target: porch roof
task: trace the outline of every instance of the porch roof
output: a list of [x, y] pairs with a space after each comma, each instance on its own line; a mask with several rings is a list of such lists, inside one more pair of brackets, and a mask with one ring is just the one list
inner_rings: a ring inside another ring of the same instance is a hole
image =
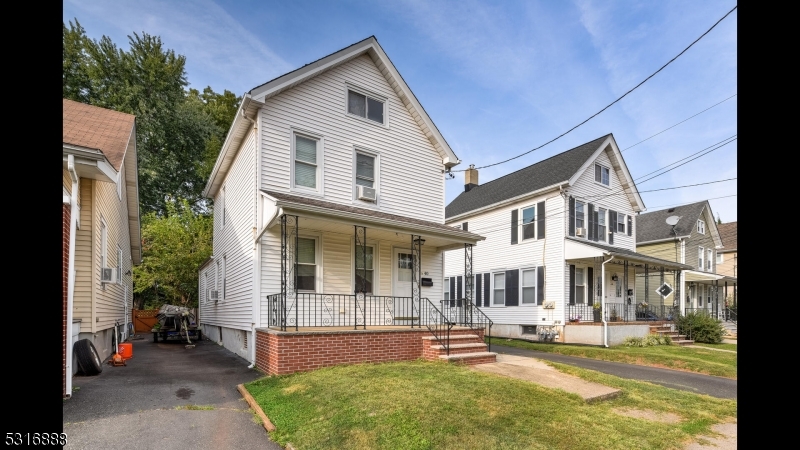
[[718, 280], [722, 280], [726, 277], [712, 273], [704, 272], [693, 270], [689, 270], [684, 272], [686, 282], [712, 282]]
[[395, 231], [410, 232], [415, 234], [436, 236], [463, 243], [475, 244], [479, 241], [486, 240], [483, 236], [440, 223], [392, 214], [360, 207], [351, 206], [274, 191], [262, 190], [263, 194], [274, 201], [275, 208], [271, 218], [265, 221], [266, 228], [270, 226], [270, 222], [280, 216], [282, 209], [284, 213], [300, 212], [317, 216], [329, 217]]
[[566, 237], [565, 248], [565, 259], [571, 259], [595, 257], [600, 257], [608, 255], [630, 261], [661, 266], [666, 269], [679, 270], [693, 270], [692, 266], [658, 258], [625, 249], [596, 243], [570, 237]]

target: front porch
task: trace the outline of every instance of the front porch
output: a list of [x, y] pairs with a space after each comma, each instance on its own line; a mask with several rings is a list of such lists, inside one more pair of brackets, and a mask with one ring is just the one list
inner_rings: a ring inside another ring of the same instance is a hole
[[286, 373], [343, 363], [404, 360], [425, 357], [473, 362], [490, 357], [482, 336], [490, 333], [491, 322], [471, 302], [461, 302], [451, 308], [430, 300], [442, 298], [442, 271], [443, 251], [461, 247], [470, 263], [465, 266], [465, 275], [471, 278], [472, 246], [483, 237], [458, 229], [440, 224], [284, 194], [265, 193], [265, 198], [274, 201], [272, 215], [259, 235], [261, 247], [272, 251], [262, 254], [262, 295], [259, 302], [261, 322], [256, 328], [256, 365], [271, 374]]

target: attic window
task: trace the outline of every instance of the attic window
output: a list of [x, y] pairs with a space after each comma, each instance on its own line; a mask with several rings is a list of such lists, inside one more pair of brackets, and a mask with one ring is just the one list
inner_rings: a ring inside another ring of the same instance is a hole
[[384, 108], [385, 102], [375, 98], [352, 90], [348, 90], [347, 109], [348, 113], [379, 123], [384, 124]]
[[595, 164], [595, 181], [609, 187], [609, 169], [599, 164]]
[[698, 220], [697, 225], [697, 231], [702, 234], [705, 234], [705, 222], [702, 220]]

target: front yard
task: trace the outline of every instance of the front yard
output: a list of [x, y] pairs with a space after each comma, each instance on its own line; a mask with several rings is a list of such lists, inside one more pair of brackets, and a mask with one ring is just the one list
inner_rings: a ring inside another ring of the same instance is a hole
[[[680, 347], [676, 345], [644, 347], [633, 347], [617, 346], [606, 348], [602, 347], [559, 344], [538, 343], [512, 339], [492, 338], [492, 344], [528, 349], [594, 359], [681, 370], [735, 379], [737, 378], [737, 353], [722, 352], [709, 349]], [[727, 344], [698, 344], [707, 347], [730, 349]], [[734, 344], [732, 350], [736, 350]]]
[[[588, 404], [576, 395], [519, 380], [473, 371], [466, 367], [437, 362], [416, 361], [408, 362], [339, 366], [293, 375], [263, 378], [245, 385], [276, 427], [270, 438], [283, 445], [290, 441], [298, 449], [467, 449], [572, 448], [579, 449], [680, 448], [697, 434], [708, 433], [710, 425], [736, 417], [737, 401], [712, 398], [569, 367], [557, 366], [562, 370], [611, 386], [623, 388], [623, 395], [610, 401]], [[680, 417], [678, 423], [665, 423], [620, 415], [615, 410], [627, 408], [649, 409], [658, 414], [670, 413]]]

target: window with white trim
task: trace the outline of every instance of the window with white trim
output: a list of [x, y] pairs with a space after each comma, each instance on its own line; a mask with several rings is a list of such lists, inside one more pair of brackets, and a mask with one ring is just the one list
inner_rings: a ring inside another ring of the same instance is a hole
[[610, 173], [608, 168], [599, 164], [595, 164], [595, 181], [608, 187], [610, 183]]
[[581, 304], [585, 303], [585, 285], [584, 268], [575, 267], [575, 304]]
[[320, 139], [305, 135], [295, 133], [293, 137], [293, 187], [303, 189], [308, 189], [318, 191], [320, 183], [320, 165], [321, 161], [320, 148]]
[[716, 264], [722, 264], [724, 261], [723, 253], [719, 253], [719, 251], [716, 256]]
[[704, 221], [700, 219], [697, 223], [697, 231], [702, 234], [705, 234], [705, 223]]
[[704, 248], [699, 246], [698, 251], [698, 266], [699, 270], [703, 271], [705, 266], [704, 265]]
[[364, 186], [372, 188], [376, 187], [375, 164], [376, 160], [375, 156], [360, 152], [356, 152], [356, 177], [355, 181], [356, 185]]
[[707, 249], [707, 256], [706, 261], [707, 267], [707, 271], [712, 271], [713, 267], [712, 265], [713, 263], [714, 257], [713, 253], [714, 253], [713, 249]]
[[316, 259], [316, 239], [312, 238], [302, 238], [298, 237], [297, 262], [298, 262], [297, 275], [297, 283], [296, 290], [299, 292], [316, 292], [316, 274], [317, 270]]
[[625, 233], [625, 219], [626, 215], [618, 212], [616, 218], [617, 216], [617, 222], [616, 226], [617, 228], [617, 232], [621, 233]]
[[[576, 228], [585, 228], [585, 220], [584, 211], [585, 203], [577, 201], [575, 203], [575, 224]], [[584, 233], [584, 237], [585, 237], [587, 233]]]
[[603, 208], [598, 208], [598, 235], [597, 237], [599, 241], [606, 241], [606, 214], [607, 210]]
[[535, 267], [530, 269], [522, 269], [522, 300], [522, 304], [536, 305], [536, 271]]
[[[363, 247], [356, 245], [355, 253], [356, 257], [355, 286], [364, 286], [366, 294], [374, 294], [374, 246], [369, 246]], [[362, 279], [365, 267], [366, 269], [366, 279]], [[364, 258], [364, 248], [366, 251], [366, 258]]]
[[450, 278], [445, 276], [444, 281], [443, 300], [449, 300], [450, 298], [450, 281], [449, 283]]
[[376, 122], [381, 124], [385, 123], [384, 119], [385, 113], [385, 101], [348, 89], [347, 105], [348, 103], [347, 112], [350, 114]]
[[531, 239], [535, 239], [536, 231], [536, 205], [531, 206], [522, 210], [522, 240]]
[[505, 272], [498, 272], [493, 274], [493, 300], [492, 304], [497, 306], [501, 306], [505, 305]]

